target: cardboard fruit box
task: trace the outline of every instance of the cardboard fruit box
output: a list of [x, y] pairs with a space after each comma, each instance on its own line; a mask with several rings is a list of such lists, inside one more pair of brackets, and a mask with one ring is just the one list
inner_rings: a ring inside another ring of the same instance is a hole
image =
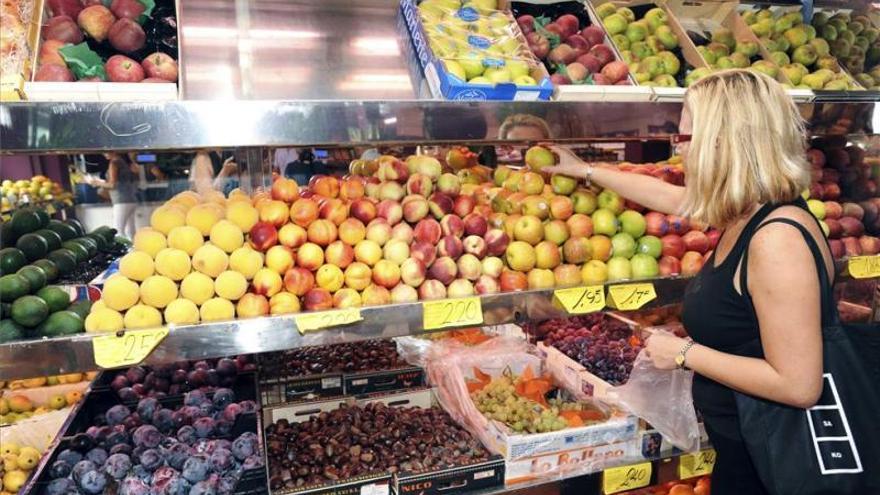
[[[181, 87], [180, 82], [183, 66], [180, 47], [179, 3], [174, 0], [155, 0], [155, 7], [152, 14], [142, 25], [147, 37], [144, 47], [133, 53], [126, 54], [112, 47], [108, 40], [98, 42], [84, 33], [84, 44], [102, 59], [105, 64], [110, 57], [117, 54], [126, 55], [140, 63], [146, 55], [162, 51], [176, 60], [178, 65], [178, 82], [136, 83], [127, 83], [103, 81], [99, 82], [76, 81], [72, 82], [48, 82], [35, 80], [40, 67], [39, 55], [45, 42], [43, 32], [51, 16], [47, 5], [41, 12], [42, 26], [33, 55], [33, 63], [24, 86], [24, 92], [28, 100], [41, 101], [157, 101], [177, 100], [181, 97]], [[164, 20], [173, 17], [173, 22]]]

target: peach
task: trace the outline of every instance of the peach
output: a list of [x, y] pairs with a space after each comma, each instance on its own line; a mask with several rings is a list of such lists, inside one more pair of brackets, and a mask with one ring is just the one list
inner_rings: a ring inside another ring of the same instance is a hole
[[684, 243], [686, 250], [699, 252], [701, 254], [705, 254], [709, 249], [710, 242], [707, 236], [703, 232], [697, 231], [690, 231], [680, 238]]
[[591, 257], [593, 260], [606, 261], [611, 258], [612, 250], [612, 244], [609, 237], [602, 235], [595, 235], [589, 238], [592, 253]]
[[844, 250], [844, 255], [850, 257], [855, 256], [859, 256], [863, 254], [861, 244], [856, 237], [846, 237], [842, 239]]
[[315, 281], [314, 275], [307, 269], [300, 267], [292, 267], [284, 275], [283, 282], [285, 290], [297, 296], [302, 296], [314, 287]]
[[329, 220], [319, 219], [312, 222], [308, 227], [307, 231], [308, 241], [323, 247], [326, 247], [337, 239], [337, 228], [335, 224]]
[[556, 286], [563, 287], [568, 287], [580, 285], [582, 281], [581, 272], [580, 268], [576, 265], [572, 264], [561, 264], [554, 269], [553, 272]]
[[487, 243], [483, 238], [477, 235], [469, 235], [462, 242], [464, 252], [475, 256], [481, 260], [487, 253]]
[[276, 272], [268, 268], [262, 268], [256, 272], [252, 280], [252, 292], [270, 297], [275, 294], [281, 291], [283, 284], [281, 276]]
[[299, 196], [299, 187], [295, 180], [287, 178], [280, 177], [274, 181], [271, 188], [271, 196], [273, 200], [279, 200], [291, 205]]
[[880, 253], [880, 239], [874, 236], [864, 235], [859, 238], [859, 243], [861, 248], [862, 254], [867, 255], [875, 255]]
[[415, 241], [428, 243], [433, 246], [438, 243], [443, 232], [440, 223], [433, 219], [429, 218], [426, 218], [419, 221], [414, 228], [414, 237]]
[[652, 211], [645, 215], [646, 229], [646, 234], [655, 236], [659, 238], [665, 236], [669, 231], [669, 224], [666, 215], [661, 213]]
[[307, 241], [307, 231], [303, 228], [295, 224], [288, 223], [281, 227], [277, 234], [278, 240], [282, 245], [292, 249], [295, 249], [299, 247]]
[[263, 204], [259, 210], [259, 217], [261, 221], [271, 223], [277, 228], [283, 226], [288, 220], [288, 208], [287, 204], [281, 201], [273, 200], [269, 200]]
[[409, 285], [403, 284], [399, 284], [390, 291], [391, 303], [410, 303], [418, 301], [419, 297], [417, 289]]
[[502, 272], [504, 265], [503, 261], [499, 258], [494, 256], [483, 258], [481, 263], [482, 269], [482, 274], [487, 275], [493, 278], [498, 278]]
[[499, 284], [497, 279], [486, 275], [481, 275], [474, 284], [474, 288], [477, 294], [493, 294], [499, 292], [500, 288]]
[[279, 236], [275, 226], [273, 224], [266, 222], [258, 222], [250, 229], [248, 236], [251, 246], [256, 250], [264, 252], [273, 246], [277, 244]]
[[441, 229], [444, 236], [462, 237], [464, 230], [464, 223], [461, 218], [454, 214], [448, 214], [443, 217], [440, 222]]
[[437, 280], [427, 280], [421, 284], [418, 290], [420, 300], [430, 300], [443, 299], [447, 297], [447, 293], [446, 286], [441, 282]]
[[550, 213], [550, 217], [554, 219], [565, 220], [571, 217], [574, 213], [572, 200], [565, 196], [555, 196], [550, 201], [549, 205]]
[[381, 201], [377, 206], [377, 214], [379, 218], [384, 218], [390, 226], [393, 226], [399, 222], [403, 217], [403, 210], [400, 203], [396, 201], [387, 199]]
[[443, 257], [449, 257], [456, 260], [463, 252], [463, 245], [460, 238], [449, 235], [447, 235], [440, 240], [437, 249], [438, 254]]
[[577, 264], [583, 263], [591, 259], [592, 255], [592, 246], [590, 241], [584, 237], [572, 237], [563, 244], [563, 255], [566, 263]]
[[375, 179], [365, 181], [365, 193], [366, 197], [372, 200], [378, 200], [379, 196], [380, 188], [382, 183], [374, 177], [369, 177], [369, 179]]
[[339, 181], [336, 177], [330, 176], [320, 176], [314, 182], [310, 181], [310, 189], [316, 194], [328, 198], [336, 198], [339, 194], [340, 187], [339, 185]]
[[308, 311], [313, 311], [328, 310], [333, 308], [333, 298], [331, 294], [328, 290], [320, 288], [314, 288], [305, 294], [302, 299], [303, 308]]
[[460, 195], [455, 198], [453, 205], [453, 212], [460, 217], [464, 218], [471, 213], [476, 205], [476, 201], [473, 196], [469, 195]]
[[434, 262], [436, 258], [436, 247], [434, 244], [416, 240], [410, 247], [411, 256], [423, 263], [426, 268], [431, 266]]
[[351, 246], [341, 241], [335, 241], [325, 248], [325, 262], [331, 264], [343, 269], [350, 265], [354, 260], [354, 250]]
[[665, 277], [666, 276], [670, 276], [677, 275], [681, 273], [681, 264], [678, 258], [671, 256], [663, 256], [659, 261], [658, 266], [660, 275]]
[[526, 274], [518, 271], [506, 270], [502, 272], [499, 281], [501, 292], [520, 291], [528, 289], [528, 280]]
[[667, 234], [661, 238], [662, 248], [662, 256], [671, 256], [675, 258], [682, 259], [686, 251], [686, 247], [681, 236], [674, 234]]
[[339, 198], [345, 201], [350, 202], [362, 198], [365, 193], [365, 188], [363, 183], [360, 179], [350, 178], [342, 181], [340, 185]]
[[338, 226], [338, 236], [341, 241], [350, 246], [354, 246], [355, 245], [366, 237], [366, 228], [362, 222], [355, 218], [348, 218]]
[[412, 243], [414, 237], [414, 233], [412, 228], [409, 224], [405, 223], [399, 223], [392, 228], [391, 240], [395, 240], [393, 239], [404, 241], [408, 245]]
[[518, 241], [523, 241], [533, 246], [539, 243], [543, 238], [543, 226], [540, 219], [538, 217], [531, 215], [522, 215], [517, 221], [514, 228], [514, 238]]
[[283, 291], [276, 294], [269, 299], [270, 314], [274, 315], [295, 313], [300, 311], [301, 309], [299, 298], [295, 295], [285, 291]]
[[375, 175], [382, 181], [395, 181], [402, 184], [407, 182], [409, 175], [408, 168], [405, 163], [395, 157], [388, 155], [383, 155], [378, 160], [378, 169]]
[[473, 284], [468, 279], [455, 279], [449, 286], [447, 290], [447, 296], [451, 298], [456, 298], [473, 296], [475, 293]]
[[473, 281], [477, 280], [483, 272], [482, 264], [478, 258], [469, 254], [464, 254], [458, 260], [457, 265], [458, 275], [459, 277]]
[[566, 227], [567, 225], [571, 237], [591, 237], [593, 234], [593, 224], [592, 220], [589, 216], [582, 214], [574, 214], [566, 220]]
[[527, 283], [529, 289], [547, 289], [555, 286], [555, 277], [552, 270], [536, 268], [529, 271], [527, 275]]
[[446, 285], [452, 282], [457, 277], [457, 266], [454, 260], [448, 257], [440, 257], [432, 264], [429, 270], [429, 275], [432, 279], [437, 280]]
[[334, 199], [328, 199], [321, 203], [319, 210], [319, 217], [330, 221], [338, 226], [349, 217], [349, 206], [340, 199], [332, 198]]
[[561, 220], [552, 220], [543, 224], [544, 234], [544, 239], [560, 246], [570, 237], [569, 229], [566, 223]]
[[333, 295], [333, 306], [340, 309], [349, 308], [360, 307], [362, 304], [361, 296], [359, 292], [348, 287], [337, 290]]
[[391, 237], [392, 227], [383, 219], [377, 219], [366, 227], [366, 239], [374, 242], [381, 246], [385, 245]]
[[401, 274], [399, 266], [395, 263], [384, 259], [377, 262], [372, 272], [372, 281], [377, 285], [390, 289], [396, 286], [400, 281]]
[[300, 198], [293, 203], [289, 210], [289, 219], [299, 226], [306, 228], [319, 217], [319, 206], [314, 200], [310, 199]]
[[369, 239], [365, 239], [357, 244], [354, 249], [355, 255], [355, 259], [372, 267], [382, 258], [382, 248], [380, 244], [373, 240]]
[[324, 251], [322, 247], [314, 243], [307, 242], [298, 249], [296, 253], [296, 265], [312, 271], [317, 270], [324, 262]]
[[344, 274], [346, 287], [347, 287], [357, 290], [363, 290], [371, 283], [372, 277], [372, 269], [367, 265], [360, 262], [355, 262], [346, 267]]
[[400, 201], [405, 195], [405, 190], [401, 185], [395, 182], [384, 182], [379, 186], [378, 197], [379, 200], [387, 200]]
[[485, 235], [488, 229], [488, 223], [484, 217], [476, 213], [471, 213], [463, 217], [464, 231], [464, 235], [473, 235], [481, 237]]
[[427, 198], [433, 192], [433, 184], [430, 178], [424, 175], [417, 173], [415, 173], [408, 178], [406, 188], [408, 194], [417, 194]]
[[400, 267], [400, 273], [402, 282], [413, 287], [418, 287], [424, 282], [426, 275], [426, 267], [421, 261], [415, 258], [409, 258], [402, 263]]
[[502, 230], [497, 228], [488, 230], [484, 238], [487, 246], [487, 255], [494, 256], [499, 256], [505, 253], [510, 240], [509, 235]]
[[366, 224], [373, 220], [377, 215], [377, 209], [375, 203], [368, 199], [364, 198], [353, 201], [350, 207], [350, 212], [351, 216], [359, 220], [364, 224]]
[[415, 224], [426, 217], [430, 213], [428, 202], [422, 197], [416, 196], [412, 196], [404, 200], [402, 207], [403, 217], [407, 222]]
[[236, 315], [241, 318], [264, 316], [270, 314], [270, 305], [265, 296], [257, 294], [247, 293], [242, 296], [238, 301], [236, 305]]
[[395, 239], [391, 239], [384, 245], [383, 252], [383, 257], [387, 260], [394, 262], [396, 265], [400, 266], [404, 261], [410, 257], [410, 245], [404, 241]]
[[391, 300], [390, 292], [387, 288], [373, 284], [369, 284], [361, 293], [362, 302], [364, 306], [373, 306], [389, 304]]
[[294, 266], [294, 254], [291, 249], [280, 245], [275, 245], [266, 252], [265, 261], [265, 266], [275, 271], [280, 274], [284, 274], [286, 271]]
[[446, 215], [452, 213], [454, 204], [452, 198], [444, 193], [436, 192], [429, 197], [429, 208], [433, 216], [437, 219], [441, 219]]
[[552, 269], [560, 265], [561, 261], [561, 255], [559, 247], [555, 244], [549, 241], [542, 241], [535, 246], [536, 267], [540, 269]]
[[694, 251], [687, 251], [681, 259], [681, 274], [684, 276], [692, 276], [697, 274], [701, 269], [703, 265], [703, 257], [701, 253]]
[[315, 275], [315, 281], [319, 287], [327, 290], [332, 293], [342, 288], [344, 281], [344, 273], [339, 267], [329, 264], [323, 264], [317, 271]]

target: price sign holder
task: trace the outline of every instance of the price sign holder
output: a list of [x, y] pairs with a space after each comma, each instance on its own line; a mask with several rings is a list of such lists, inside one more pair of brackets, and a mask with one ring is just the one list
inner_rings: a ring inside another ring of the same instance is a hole
[[121, 331], [115, 334], [98, 336], [92, 339], [93, 352], [95, 363], [102, 368], [108, 369], [135, 365], [143, 361], [168, 334], [167, 326], [159, 328]]
[[680, 479], [688, 479], [709, 474], [712, 472], [716, 458], [716, 451], [713, 449], [708, 449], [699, 452], [682, 454], [679, 458], [678, 474]]
[[422, 303], [423, 311], [423, 329], [428, 330], [483, 324], [483, 314], [480, 297], [468, 297], [466, 298], [448, 299], [433, 301], [426, 301]]
[[635, 310], [639, 309], [649, 302], [657, 298], [655, 289], [652, 283], [637, 283], [633, 284], [614, 285], [609, 288], [609, 294], [612, 306], [619, 310]]
[[361, 312], [359, 308], [342, 309], [300, 314], [293, 316], [298, 330], [301, 334], [333, 327], [347, 325], [363, 320]]
[[848, 270], [851, 276], [856, 279], [860, 279], [880, 277], [880, 255], [876, 255], [872, 256], [861, 256], [851, 257], [848, 261]]
[[608, 495], [644, 487], [650, 485], [652, 476], [652, 462], [645, 462], [643, 463], [607, 469], [603, 472], [602, 485], [602, 490], [604, 495]]
[[592, 286], [558, 289], [554, 291], [554, 297], [564, 308], [568, 314], [585, 314], [603, 310], [606, 304], [605, 297], [604, 286], [600, 285]]

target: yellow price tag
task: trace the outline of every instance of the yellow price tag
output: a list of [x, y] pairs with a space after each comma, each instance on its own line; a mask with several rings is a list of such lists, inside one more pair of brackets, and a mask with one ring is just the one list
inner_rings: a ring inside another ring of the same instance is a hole
[[848, 262], [848, 267], [850, 275], [854, 278], [858, 279], [880, 277], [880, 255], [876, 255], [872, 256], [859, 256], [850, 258]]
[[712, 473], [716, 457], [716, 451], [712, 448], [695, 453], [682, 454], [679, 458], [679, 467], [678, 469], [679, 479], [686, 479], [706, 475]]
[[480, 298], [475, 296], [466, 298], [450, 299], [423, 302], [423, 326], [425, 330], [483, 324], [483, 315]]
[[343, 309], [295, 315], [294, 318], [298, 329], [301, 334], [305, 334], [306, 332], [319, 330], [331, 327], [346, 325], [364, 320], [359, 308], [348, 308]]
[[579, 287], [555, 290], [553, 294], [569, 314], [583, 314], [590, 313], [602, 310], [606, 306], [605, 297], [604, 286], [598, 285], [596, 286]]
[[103, 368], [114, 368], [134, 365], [143, 361], [168, 334], [168, 330], [165, 326], [160, 328], [131, 330], [125, 330], [122, 335], [112, 334], [95, 337], [92, 341], [95, 364]]
[[619, 310], [634, 310], [639, 309], [647, 303], [657, 298], [655, 289], [652, 283], [639, 283], [633, 284], [616, 285], [609, 287], [609, 294], [615, 308]]
[[602, 485], [604, 494], [608, 495], [620, 492], [648, 486], [651, 480], [652, 466], [652, 462], [644, 462], [644, 463], [607, 469], [603, 473], [603, 480]]

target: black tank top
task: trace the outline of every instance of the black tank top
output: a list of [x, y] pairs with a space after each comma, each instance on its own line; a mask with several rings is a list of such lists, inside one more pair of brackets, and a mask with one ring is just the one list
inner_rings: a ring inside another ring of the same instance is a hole
[[[754, 325], [748, 300], [735, 290], [734, 279], [738, 267], [749, 242], [757, 229], [772, 211], [787, 204], [766, 204], [754, 214], [742, 231], [730, 252], [719, 266], [715, 267], [715, 253], [711, 255], [701, 270], [689, 283], [683, 300], [682, 321], [687, 332], [697, 343], [727, 353], [756, 357], [753, 353], [747, 352], [760, 337], [759, 329]], [[731, 439], [741, 439], [735, 399], [732, 389], [695, 373], [692, 388], [694, 405], [702, 413], [704, 420], [716, 433]], [[806, 209], [806, 202], [800, 199], [790, 204]]]

